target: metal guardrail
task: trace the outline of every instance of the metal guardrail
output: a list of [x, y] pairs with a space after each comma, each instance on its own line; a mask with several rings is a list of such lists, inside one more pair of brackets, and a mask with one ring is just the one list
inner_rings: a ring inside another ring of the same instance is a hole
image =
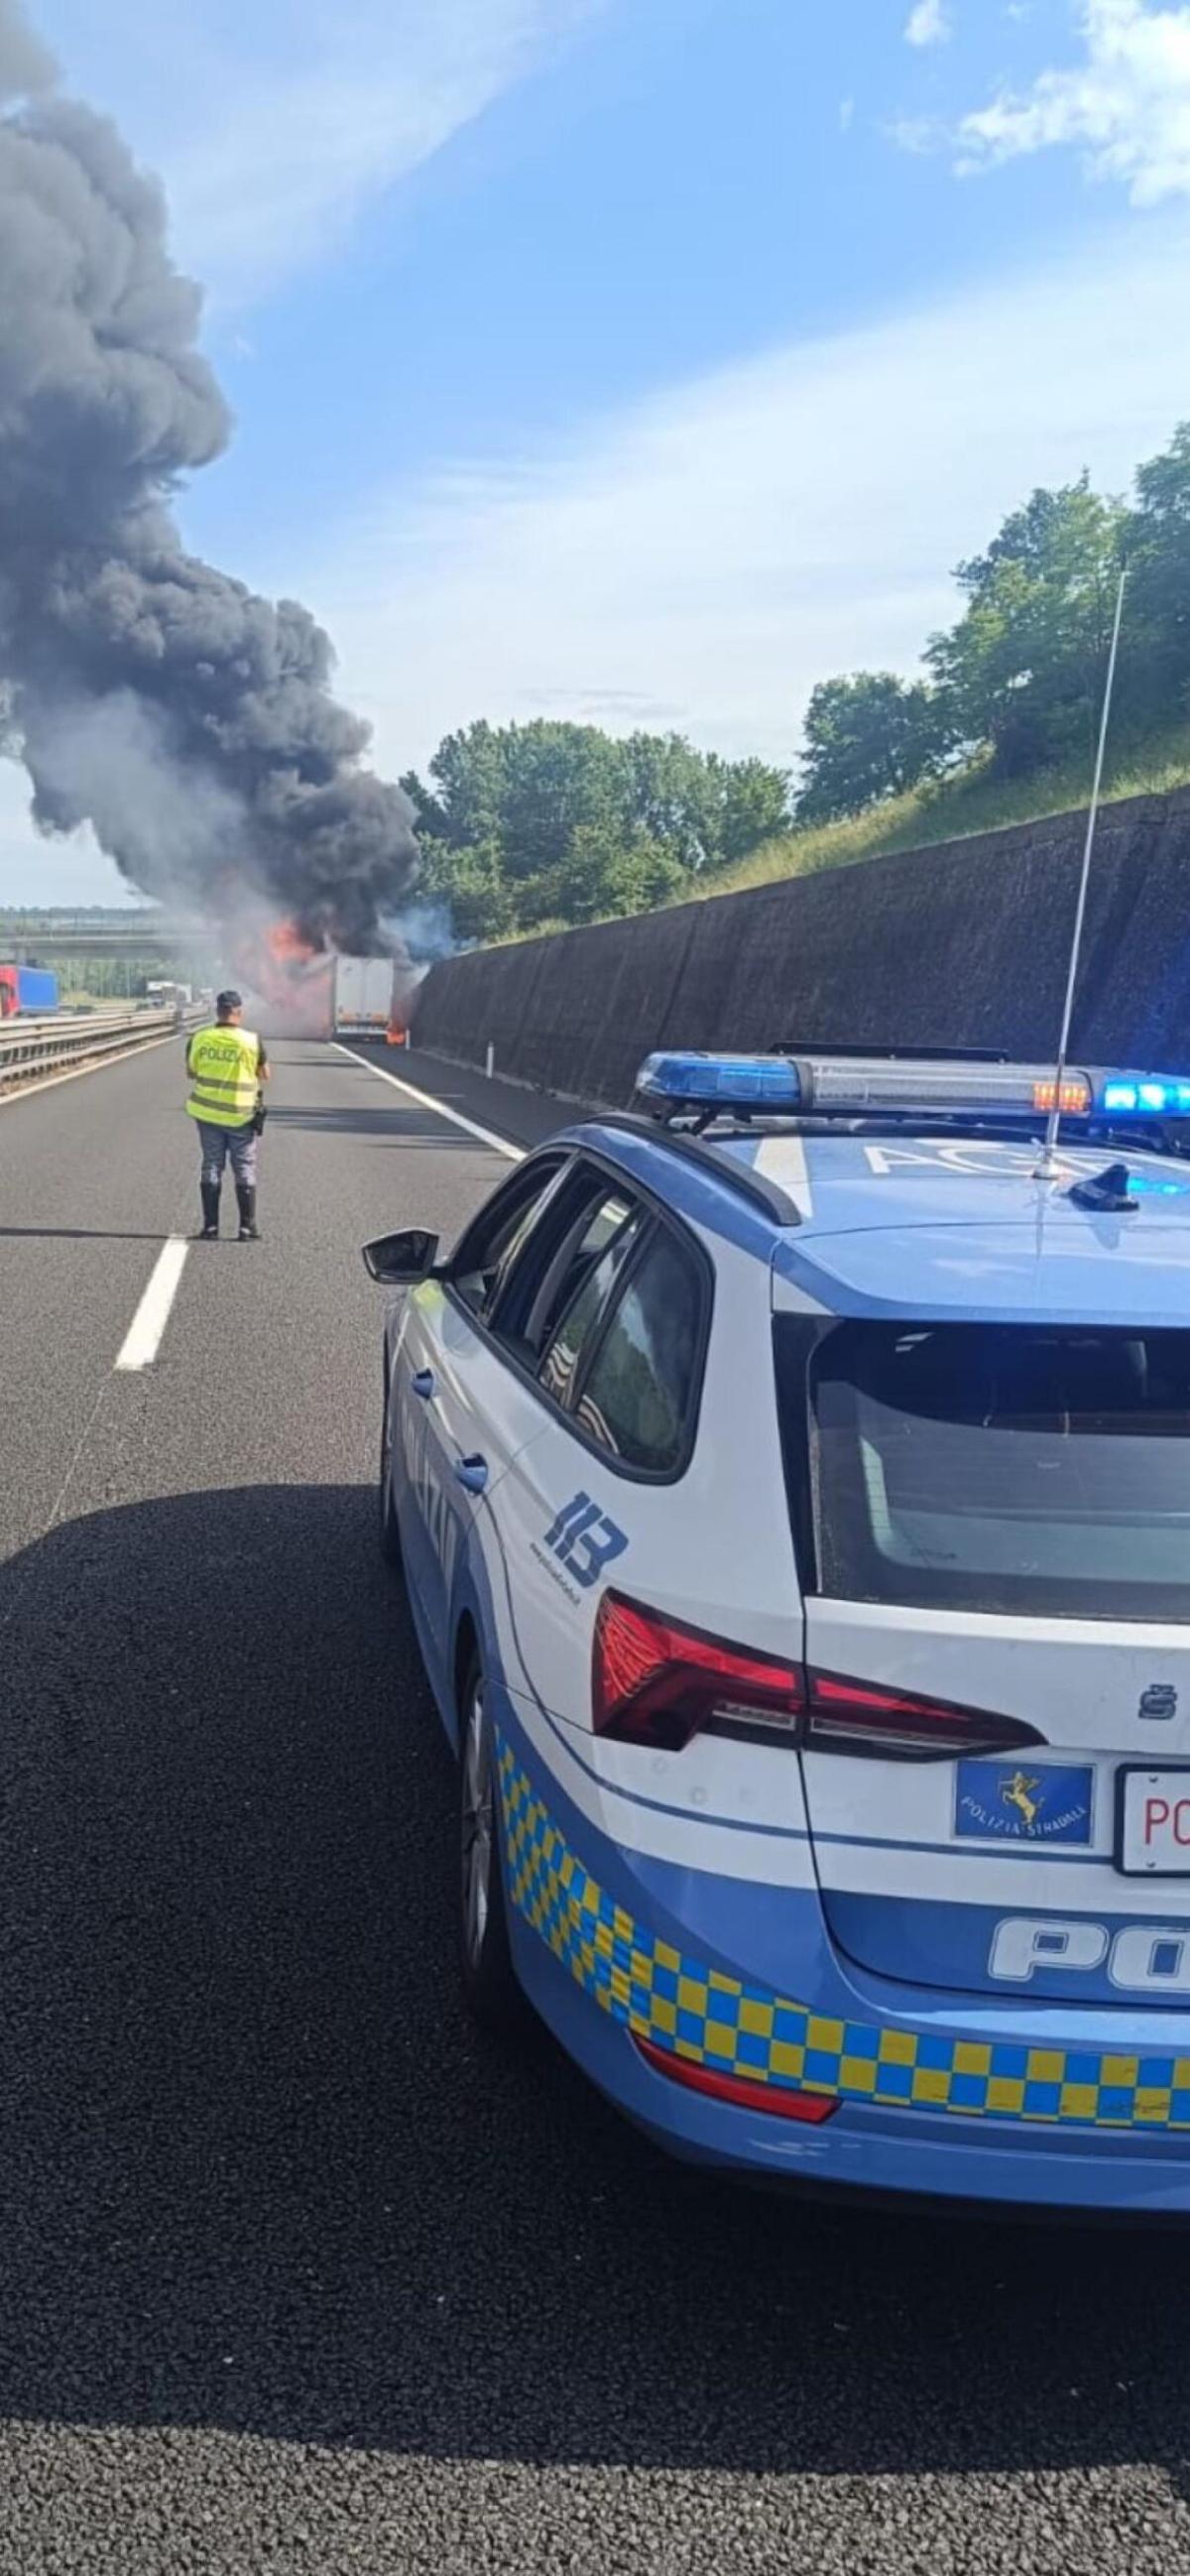
[[[52, 1018], [13, 1018], [0, 1023], [0, 1097], [19, 1087], [32, 1085], [53, 1073], [129, 1051], [169, 1036], [177, 1025], [172, 1012], [125, 1011], [72, 1016], [64, 1012]], [[183, 1015], [185, 1027], [199, 1026], [208, 1014], [191, 1010]]]

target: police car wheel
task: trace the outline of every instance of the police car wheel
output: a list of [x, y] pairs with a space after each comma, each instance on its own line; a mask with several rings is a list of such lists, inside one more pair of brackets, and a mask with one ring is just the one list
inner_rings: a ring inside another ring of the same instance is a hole
[[482, 2027], [499, 2036], [512, 2035], [524, 2021], [524, 2003], [512, 1964], [508, 1938], [499, 1839], [499, 1805], [493, 1732], [485, 1709], [484, 1672], [477, 1658], [471, 1665], [462, 1698], [460, 1765], [460, 1950], [464, 1990], [473, 2015]]
[[379, 1490], [379, 1530], [381, 1553], [386, 1563], [393, 1569], [399, 1569], [402, 1563], [402, 1553], [399, 1526], [393, 1498], [391, 1469], [392, 1463], [389, 1393], [386, 1385], [382, 1430]]

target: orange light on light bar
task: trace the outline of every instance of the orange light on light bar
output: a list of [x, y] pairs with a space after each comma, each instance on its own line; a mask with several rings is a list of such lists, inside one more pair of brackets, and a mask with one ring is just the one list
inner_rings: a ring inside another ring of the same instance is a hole
[[1036, 1111], [1048, 1114], [1052, 1113], [1056, 1105], [1061, 1115], [1089, 1115], [1092, 1105], [1092, 1093], [1090, 1083], [1084, 1075], [1065, 1077], [1059, 1086], [1054, 1080], [1036, 1081], [1033, 1086], [1033, 1104]]

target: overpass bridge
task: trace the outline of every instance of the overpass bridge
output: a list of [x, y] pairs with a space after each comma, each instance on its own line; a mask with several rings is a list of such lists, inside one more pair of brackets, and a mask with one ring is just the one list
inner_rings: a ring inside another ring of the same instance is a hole
[[195, 980], [209, 980], [217, 961], [217, 942], [208, 924], [155, 912], [131, 912], [126, 923], [108, 916], [97, 919], [89, 916], [0, 914], [0, 956], [54, 965], [84, 960], [136, 963], [184, 962], [195, 967]]

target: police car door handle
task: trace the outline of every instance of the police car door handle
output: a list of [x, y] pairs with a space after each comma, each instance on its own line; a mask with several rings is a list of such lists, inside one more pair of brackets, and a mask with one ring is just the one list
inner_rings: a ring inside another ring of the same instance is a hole
[[486, 1487], [489, 1474], [488, 1462], [480, 1455], [457, 1458], [454, 1463], [454, 1472], [457, 1479], [472, 1494], [482, 1494]]
[[413, 1392], [422, 1399], [428, 1399], [433, 1395], [435, 1384], [434, 1372], [428, 1369], [412, 1373], [411, 1384]]

